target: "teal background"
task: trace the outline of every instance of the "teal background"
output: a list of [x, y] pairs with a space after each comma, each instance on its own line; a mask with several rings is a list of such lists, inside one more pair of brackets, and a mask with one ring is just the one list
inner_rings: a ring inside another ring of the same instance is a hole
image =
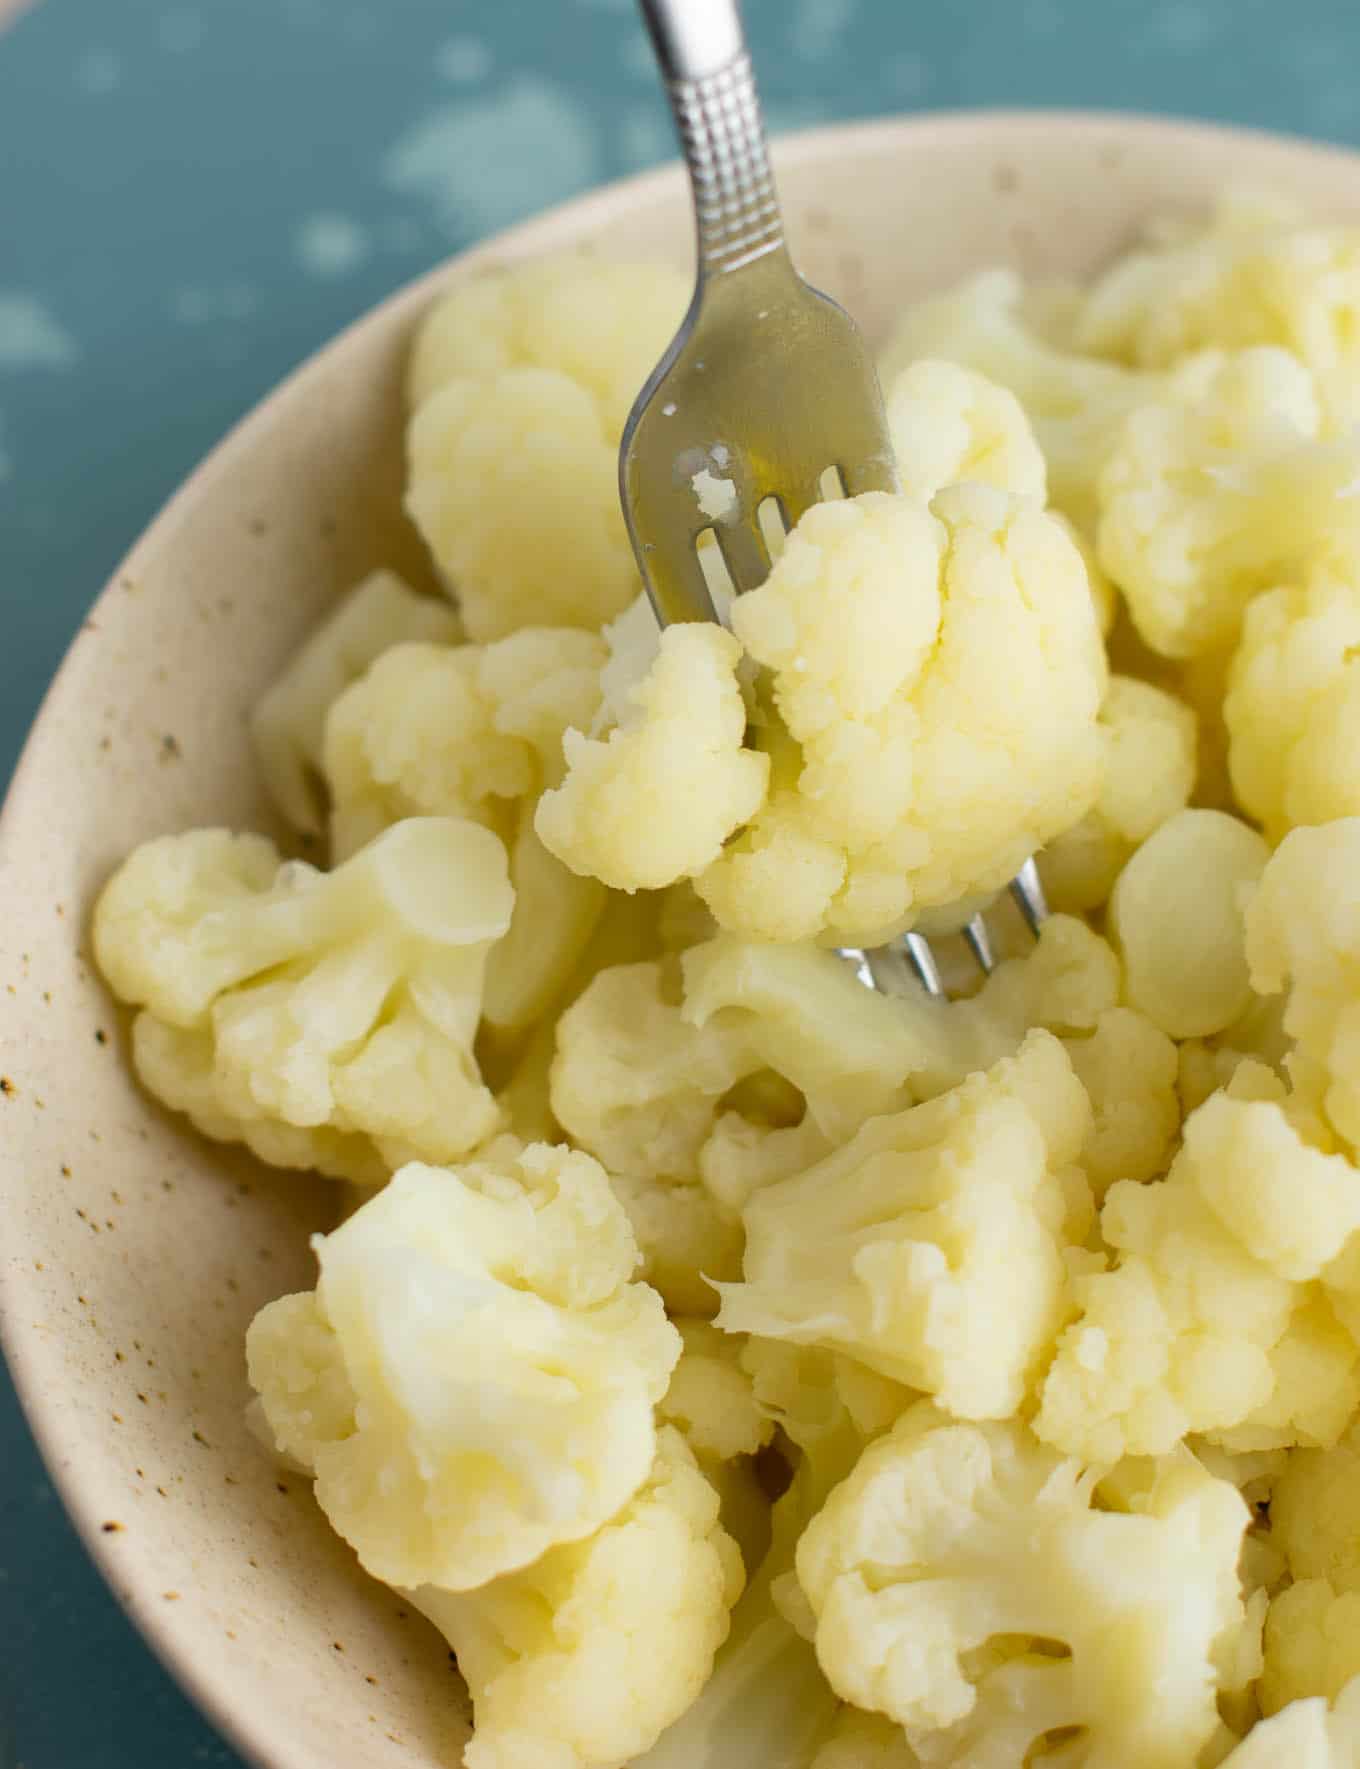
[[[0, 779], [7, 778], [46, 683], [92, 597], [165, 496], [229, 424], [300, 358], [389, 290], [473, 239], [583, 188], [670, 156], [669, 126], [630, 0], [299, 0], [44, 0], [0, 35]], [[928, 107], [1063, 105], [1181, 112], [1360, 143], [1360, 6], [1345, 0], [1044, 0], [747, 0], [748, 25], [775, 129]], [[238, 1761], [190, 1707], [119, 1613], [68, 1526], [0, 1373], [0, 1769], [189, 1769]]]

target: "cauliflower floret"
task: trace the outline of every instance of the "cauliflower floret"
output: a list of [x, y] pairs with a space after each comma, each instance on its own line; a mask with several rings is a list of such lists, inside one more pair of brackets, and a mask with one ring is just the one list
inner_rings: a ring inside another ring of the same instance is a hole
[[678, 1320], [684, 1348], [660, 1407], [660, 1416], [680, 1429], [697, 1456], [726, 1460], [741, 1455], [753, 1455], [770, 1440], [774, 1426], [757, 1405], [751, 1377], [741, 1364], [745, 1342], [741, 1336], [723, 1333], [704, 1320]]
[[1318, 442], [1320, 415], [1312, 376], [1296, 358], [1279, 349], [1263, 348], [1232, 354], [1206, 352], [1177, 371], [1165, 402], [1147, 406], [1129, 418], [1101, 475], [1098, 547], [1102, 564], [1120, 588], [1141, 636], [1156, 650], [1172, 658], [1193, 658], [1234, 644], [1249, 599], [1300, 569], [1355, 557], [1358, 518], [1353, 493], [1360, 470], [1360, 451], [1352, 441]]
[[454, 1159], [496, 1131], [500, 1114], [481, 1078], [474, 1052], [488, 952], [509, 924], [513, 899], [503, 846], [494, 834], [469, 821], [430, 818], [400, 822], [328, 876], [300, 863], [283, 863], [265, 838], [211, 830], [155, 839], [137, 850], [107, 885], [95, 909], [94, 942], [98, 965], [117, 996], [141, 1009], [133, 1030], [133, 1058], [146, 1085], [169, 1106], [188, 1112], [207, 1136], [245, 1142], [265, 1159], [372, 1183], [406, 1159]]
[[910, 362], [886, 389], [886, 408], [902, 491], [927, 505], [942, 488], [964, 481], [987, 483], [1041, 505], [1046, 501], [1045, 461], [1015, 394], [975, 371], [952, 362], [926, 358]]
[[809, 1769], [919, 1769], [920, 1760], [910, 1746], [902, 1729], [883, 1717], [848, 1707], [842, 1711], [826, 1741], [811, 1762]]
[[[634, 1769], [696, 1769], [700, 1765], [769, 1766], [773, 1769], [802, 1769], [834, 1727], [839, 1705], [820, 1670], [811, 1646], [791, 1617], [807, 1608], [795, 1581], [794, 1554], [800, 1535], [833, 1488], [848, 1473], [867, 1441], [891, 1423], [908, 1399], [897, 1386], [860, 1369], [858, 1381], [848, 1360], [806, 1348], [750, 1339], [741, 1352], [741, 1365], [751, 1373], [758, 1406], [781, 1425], [797, 1446], [800, 1458], [789, 1488], [772, 1508], [770, 1547], [733, 1614], [731, 1635], [717, 1659], [712, 1679], [698, 1701]], [[852, 1416], [848, 1397], [860, 1404]]]
[[1273, 1717], [1257, 1725], [1220, 1765], [1220, 1769], [1303, 1769], [1360, 1769], [1360, 1678], [1343, 1690], [1331, 1712], [1322, 1698], [1296, 1701]]
[[1350, 1681], [1360, 1675], [1360, 1591], [1336, 1591], [1326, 1579], [1305, 1579], [1288, 1586], [1270, 1602], [1264, 1634], [1264, 1667], [1259, 1690], [1261, 1709], [1271, 1715], [1302, 1698], [1320, 1696], [1334, 1701]]
[[390, 1583], [465, 1591], [528, 1565], [554, 1545], [580, 1541], [616, 1514], [644, 1481], [657, 1449], [653, 1412], [682, 1347], [653, 1290], [630, 1280], [638, 1255], [631, 1231], [601, 1169], [587, 1155], [536, 1144], [451, 1170], [409, 1165], [336, 1231], [315, 1241], [320, 1270], [316, 1291], [282, 1298], [259, 1312], [247, 1335], [248, 1370], [279, 1448], [315, 1473], [317, 1500], [368, 1571]]
[[647, 593], [643, 592], [602, 632], [608, 655], [599, 677], [601, 705], [589, 733], [595, 736], [636, 716], [637, 707], [632, 692], [646, 678], [656, 661], [661, 644], [661, 629]]
[[1049, 500], [1088, 533], [1095, 530], [1097, 477], [1125, 415], [1157, 394], [1161, 380], [1055, 348], [1026, 323], [1020, 279], [1010, 270], [992, 270], [973, 277], [955, 289], [916, 304], [901, 318], [883, 362], [885, 383], [891, 386], [902, 369], [919, 357], [944, 358], [978, 372], [1016, 395], [1036, 435], [1047, 467]]
[[1360, 817], [1290, 832], [1270, 859], [1246, 914], [1247, 950], [1253, 987], [1262, 994], [1277, 994], [1290, 984], [1283, 1029], [1297, 1042], [1288, 1063], [1297, 1088], [1316, 1097], [1329, 1122], [1353, 1147], [1360, 1147], [1360, 924], [1355, 887], [1360, 861]]
[[609, 262], [588, 254], [562, 255], [457, 281], [427, 313], [417, 333], [408, 369], [407, 396], [413, 410], [450, 381], [465, 379], [489, 380], [508, 369], [527, 366], [561, 370], [589, 392], [598, 405], [607, 437], [616, 445], [631, 405], [683, 319], [690, 292], [686, 279], [669, 266], [645, 262]]
[[1240, 821], [1220, 811], [1187, 809], [1168, 819], [1137, 851], [1121, 871], [1110, 896], [1107, 925], [1122, 958], [1127, 1001], [1173, 1038], [1204, 1037], [1221, 1032], [1244, 1015], [1253, 1000], [1246, 953], [1245, 905], [1265, 870], [1270, 851], [1259, 834]]
[[529, 628], [488, 646], [401, 645], [391, 650], [335, 702], [326, 725], [324, 774], [332, 796], [332, 850], [342, 859], [393, 822], [412, 815], [460, 815], [482, 822], [507, 839], [516, 901], [511, 925], [489, 959], [483, 1012], [492, 1025], [511, 1029], [530, 1025], [542, 1015], [569, 977], [605, 907], [605, 891], [594, 881], [577, 877], [544, 849], [533, 828], [534, 807], [543, 785], [561, 778], [563, 731], [592, 717], [600, 699], [599, 676], [607, 652], [597, 635], [566, 629]]
[[658, 1432], [656, 1461], [646, 1483], [621, 1512], [586, 1541], [553, 1548], [534, 1564], [464, 1593], [427, 1586], [406, 1593], [448, 1639], [473, 1696], [476, 1730], [463, 1758], [466, 1769], [611, 1769], [645, 1750], [699, 1696], [729, 1628], [729, 1614], [743, 1584], [740, 1555], [718, 1521], [718, 1498], [677, 1431]]
[[1171, 1040], [1138, 1011], [1120, 1007], [1102, 1014], [1091, 1036], [1064, 1041], [1074, 1071], [1086, 1090], [1093, 1109], [1093, 1125], [1081, 1152], [1081, 1164], [1098, 1202], [1103, 1200], [1111, 1185], [1120, 1180], [1147, 1182], [1166, 1168], [1181, 1124], [1178, 1052]]
[[1114, 1463], [1123, 1454], [1161, 1455], [1194, 1430], [1240, 1450], [1334, 1443], [1360, 1399], [1356, 1344], [1338, 1321], [1331, 1302], [1342, 1273], [1330, 1271], [1360, 1224], [1360, 1185], [1350, 1162], [1304, 1144], [1279, 1104], [1215, 1095], [1184, 1123], [1182, 1147], [1163, 1182], [1115, 1184], [1101, 1213], [1101, 1235], [1117, 1257], [1113, 1270], [1077, 1277], [1074, 1286], [1082, 1314], [1063, 1333], [1044, 1384], [1035, 1430], [1046, 1442], [1096, 1463]]
[[795, 528], [765, 584], [734, 602], [731, 623], [750, 655], [773, 671], [773, 702], [799, 752], [794, 781], [777, 760], [770, 801], [738, 839], [696, 882], [720, 924], [769, 940], [792, 941], [825, 935], [870, 944], [908, 927], [923, 910], [1000, 887], [1033, 849], [1081, 818], [1098, 793], [1101, 747], [1095, 720], [1104, 686], [1104, 658], [1078, 553], [1053, 518], [990, 487], [964, 484], [938, 494], [931, 514], [910, 500], [879, 493], [814, 506]]
[[934, 1395], [961, 1417], [1004, 1417], [1020, 1406], [1040, 1358], [1058, 1331], [1067, 1305], [1063, 1249], [1069, 1240], [1069, 1199], [1085, 1185], [1069, 1175], [1090, 1127], [1090, 1107], [1058, 1040], [1035, 1031], [1018, 1054], [940, 1098], [897, 1115], [872, 1120], [841, 1150], [802, 1174], [757, 1192], [743, 1214], [747, 1237], [743, 1284], [721, 1286], [720, 1327], [843, 1351], [884, 1375]]
[[491, 645], [403, 644], [388, 651], [334, 703], [325, 726], [324, 775], [332, 799], [332, 850], [341, 859], [389, 824], [411, 815], [468, 816], [506, 833], [509, 807], [561, 777], [563, 733], [571, 726], [590, 723], [600, 702], [599, 677], [608, 653], [599, 636], [566, 628], [528, 628]]
[[460, 635], [457, 615], [446, 603], [411, 590], [393, 571], [375, 571], [350, 590], [310, 636], [254, 707], [250, 730], [261, 775], [280, 812], [295, 828], [316, 836], [322, 829], [316, 783], [321, 772], [326, 716], [334, 700], [383, 653], [399, 643], [422, 640], [452, 645]]
[[1293, 826], [1318, 824], [1360, 812], [1360, 774], [1354, 762], [1360, 751], [1360, 585], [1322, 574], [1303, 588], [1282, 588], [1262, 594], [1248, 608], [1238, 649], [1233, 659], [1223, 711], [1229, 736], [1229, 763], [1234, 791], [1243, 808], [1261, 822], [1274, 843]]
[[1148, 248], [1122, 257], [1084, 296], [1074, 328], [1077, 347], [1153, 368], [1170, 365], [1185, 354], [1210, 346], [1231, 348], [1273, 344], [1291, 350], [1313, 370], [1336, 429], [1346, 430], [1360, 414], [1360, 355], [1353, 336], [1360, 269], [1360, 231], [1353, 226], [1307, 224], [1288, 204], [1229, 194], [1202, 225], [1166, 227]]
[[803, 1095], [813, 1121], [832, 1142], [844, 1141], [868, 1118], [908, 1104], [907, 1082], [925, 1063], [931, 1042], [907, 1003], [866, 989], [842, 958], [811, 947], [772, 946], [721, 933], [716, 939], [689, 948], [682, 956], [685, 1021], [700, 1029], [720, 1022], [742, 1034], [757, 1063], [784, 1078]]
[[712, 1128], [719, 1100], [755, 1066], [741, 1030], [717, 1019], [702, 1028], [686, 1021], [676, 1000], [667, 998], [663, 963], [649, 961], [601, 971], [560, 1018], [550, 1089], [554, 1113], [573, 1140], [594, 1154], [611, 1174], [651, 1178], [693, 1178], [697, 1173], [699, 1149]]
[[1094, 910], [1105, 902], [1119, 873], [1136, 848], [1189, 802], [1197, 771], [1197, 721], [1193, 710], [1174, 696], [1148, 683], [1117, 674], [1110, 678], [1098, 720], [1104, 752], [1104, 771], [1099, 797], [1089, 813], [1074, 827], [1058, 835], [1039, 857], [1040, 872], [1050, 907], [1075, 912]]
[[490, 641], [534, 623], [595, 628], [619, 613], [637, 592], [636, 566], [618, 504], [616, 447], [604, 432], [596, 402], [580, 384], [555, 369], [515, 368], [487, 381], [454, 380], [424, 401], [409, 425], [407, 509], [453, 592], [471, 638]]
[[408, 434], [408, 509], [454, 589], [473, 639], [494, 639], [530, 623], [595, 627], [620, 612], [637, 592], [637, 575], [617, 496], [617, 449], [627, 408], [684, 314], [683, 286], [674, 273], [649, 266], [615, 266], [567, 258], [461, 284], [428, 316], [417, 341], [409, 380], [414, 410]]
[[739, 1220], [734, 1219], [698, 1181], [625, 1172], [611, 1174], [613, 1188], [628, 1217], [638, 1243], [641, 1259], [640, 1275], [661, 1293], [669, 1309], [679, 1314], [708, 1317], [717, 1312], [718, 1298], [713, 1281], [735, 1280], [740, 1277], [743, 1236]]
[[1083, 1728], [1084, 1760], [1134, 1769], [1182, 1769], [1216, 1730], [1215, 1651], [1244, 1619], [1235, 1568], [1249, 1511], [1231, 1484], [1211, 1478], [1190, 1456], [1167, 1464], [1129, 1513], [1092, 1509], [1092, 1475], [1036, 1443], [1021, 1423], [958, 1424], [924, 1402], [905, 1413], [888, 1436], [870, 1446], [806, 1531], [797, 1549], [798, 1578], [815, 1614], [817, 1655], [837, 1694], [902, 1724], [910, 1744], [935, 1765], [1019, 1764], [1050, 1731]]
[[747, 713], [736, 671], [741, 649], [731, 635], [709, 623], [674, 626], [662, 635], [656, 660], [631, 695], [637, 714], [600, 741], [571, 730], [564, 739], [568, 773], [561, 787], [543, 795], [535, 823], [544, 844], [575, 872], [592, 876], [618, 889], [658, 888], [700, 873], [715, 860], [728, 837], [755, 814], [764, 798], [769, 772], [769, 759], [744, 748]]
[[1326, 1580], [1340, 1592], [1360, 1592], [1360, 1425], [1353, 1424], [1344, 1437], [1329, 1450], [1303, 1449], [1292, 1452], [1274, 1482], [1271, 1494], [1271, 1538], [1286, 1555], [1291, 1573], [1298, 1580]]

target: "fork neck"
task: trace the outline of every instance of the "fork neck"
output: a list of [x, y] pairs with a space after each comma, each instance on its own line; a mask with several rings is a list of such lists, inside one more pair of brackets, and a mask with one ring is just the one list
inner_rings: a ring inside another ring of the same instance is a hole
[[784, 248], [784, 233], [768, 151], [762, 114], [736, 0], [642, 0], [642, 9], [661, 66], [693, 189], [700, 279], [731, 273]]

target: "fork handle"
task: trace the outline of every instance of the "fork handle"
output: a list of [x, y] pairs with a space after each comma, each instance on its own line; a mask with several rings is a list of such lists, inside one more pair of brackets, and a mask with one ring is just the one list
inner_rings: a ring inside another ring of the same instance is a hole
[[763, 118], [746, 45], [738, 0], [639, 0], [665, 83], [692, 185], [697, 228], [699, 277], [730, 273], [784, 247], [784, 233], [766, 142]]

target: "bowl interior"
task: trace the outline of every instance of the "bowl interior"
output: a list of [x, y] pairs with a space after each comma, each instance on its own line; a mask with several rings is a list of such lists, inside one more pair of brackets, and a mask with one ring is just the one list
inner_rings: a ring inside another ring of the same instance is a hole
[[[269, 826], [246, 749], [245, 718], [256, 695], [337, 592], [379, 563], [428, 582], [427, 562], [400, 509], [401, 358], [434, 278], [389, 302], [311, 362], [228, 438], [168, 507], [113, 579], [76, 641], [32, 735], [0, 829], [2, 1062], [0, 1090], [0, 1303], [8, 1353], [30, 1417], [79, 1527], [114, 1590], [173, 1669], [247, 1754], [274, 1769], [455, 1763], [468, 1727], [466, 1695], [435, 1632], [363, 1575], [316, 1510], [306, 1482], [277, 1472], [244, 1429], [243, 1332], [262, 1302], [313, 1281], [306, 1234], [327, 1219], [323, 1184], [273, 1172], [198, 1139], [152, 1107], [130, 1083], [122, 1025], [91, 971], [85, 932], [92, 895], [131, 846], [160, 832], [209, 823]], [[930, 118], [823, 131], [788, 143], [776, 156], [794, 249], [806, 272], [881, 337], [903, 302], [984, 264], [1010, 263], [1027, 273], [1086, 273], [1126, 243], [1150, 212], [1198, 207], [1227, 185], [1295, 192], [1320, 210], [1360, 214], [1360, 160], [1291, 142], [1148, 120], [1034, 115]], [[476, 251], [440, 277], [568, 245], [688, 262], [690, 227], [681, 178], [671, 170], [587, 197]]]

